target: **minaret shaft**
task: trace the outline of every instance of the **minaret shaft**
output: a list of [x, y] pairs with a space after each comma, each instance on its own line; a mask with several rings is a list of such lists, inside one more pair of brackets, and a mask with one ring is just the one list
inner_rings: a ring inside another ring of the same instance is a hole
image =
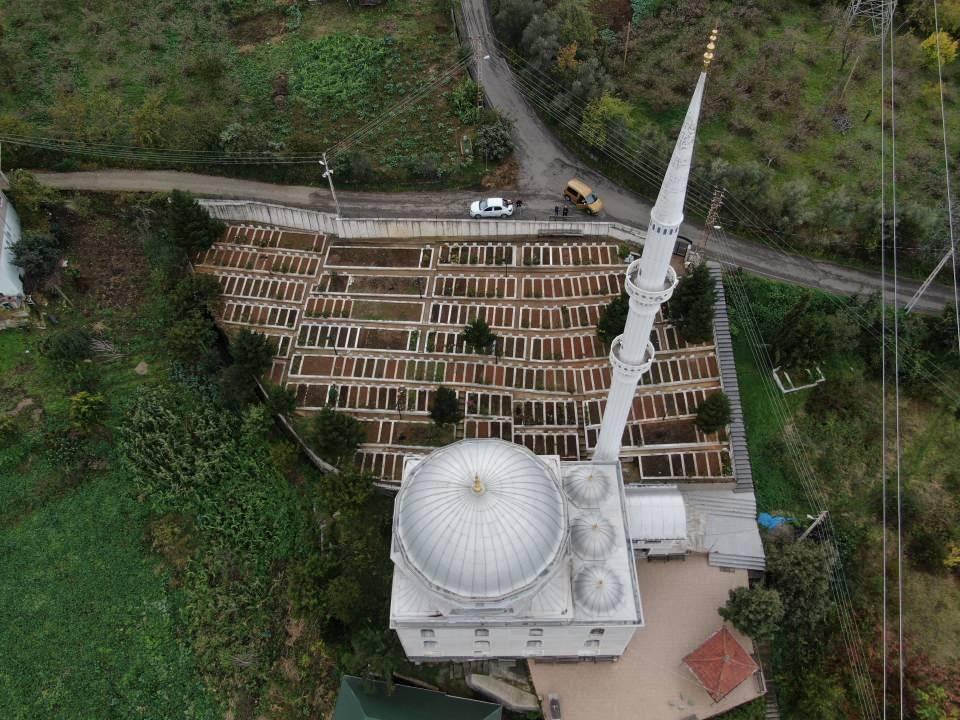
[[640, 377], [652, 366], [654, 349], [650, 339], [657, 313], [672, 294], [677, 282], [676, 272], [669, 265], [683, 218], [683, 209], [706, 74], [705, 70], [699, 78], [656, 202], [653, 208], [641, 258], [628, 267], [625, 286], [629, 297], [629, 309], [624, 332], [613, 341], [610, 354], [613, 370], [611, 384], [594, 454], [594, 461], [615, 461], [619, 456], [623, 433]]

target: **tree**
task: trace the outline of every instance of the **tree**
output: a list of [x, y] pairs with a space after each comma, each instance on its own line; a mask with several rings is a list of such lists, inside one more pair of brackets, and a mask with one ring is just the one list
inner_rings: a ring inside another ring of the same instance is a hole
[[250, 375], [258, 378], [270, 367], [274, 353], [274, 348], [269, 339], [264, 335], [243, 327], [232, 340], [230, 346], [230, 352], [233, 364], [239, 366]]
[[612, 300], [603, 310], [598, 321], [597, 330], [598, 337], [604, 344], [610, 344], [619, 335], [623, 333], [629, 309], [629, 297], [624, 291], [620, 296]]
[[69, 413], [70, 421], [74, 428], [82, 432], [88, 432], [101, 422], [108, 408], [107, 402], [102, 394], [92, 394], [86, 391], [81, 391], [70, 397]]
[[173, 359], [188, 367], [215, 367], [217, 358], [214, 351], [217, 339], [216, 329], [211, 319], [203, 315], [195, 313], [183, 318], [169, 327], [166, 333], [166, 343], [168, 351]]
[[482, 125], [478, 130], [474, 142], [475, 152], [486, 160], [499, 162], [513, 151], [513, 141], [511, 135], [509, 123], [501, 117], [493, 122]]
[[439, 426], [456, 424], [462, 417], [459, 409], [457, 393], [453, 390], [444, 386], [439, 386], [434, 394], [433, 401], [430, 411], [431, 418]]
[[267, 413], [272, 417], [276, 415], [287, 415], [293, 412], [296, 408], [296, 394], [290, 389], [271, 382], [264, 382], [264, 386], [266, 393], [266, 397], [264, 403]]
[[190, 193], [175, 190], [170, 193], [166, 216], [166, 225], [170, 241], [188, 255], [207, 249], [224, 233], [225, 226], [221, 221], [211, 218], [205, 208], [201, 206]]
[[734, 625], [737, 629], [756, 640], [763, 640], [775, 634], [783, 617], [784, 608], [777, 590], [758, 585], [753, 587], [740, 587], [730, 590], [727, 603], [719, 609], [720, 616]]
[[825, 315], [811, 309], [811, 293], [805, 292], [784, 317], [778, 333], [772, 339], [773, 359], [778, 366], [788, 369], [808, 367], [821, 361], [832, 349], [832, 334]]
[[464, 331], [461, 338], [470, 349], [475, 353], [490, 353], [494, 348], [498, 338], [490, 329], [484, 319], [478, 317], [465, 326]]
[[91, 344], [92, 340], [88, 332], [82, 328], [76, 327], [71, 327], [55, 331], [44, 340], [40, 346], [41, 352], [44, 356], [63, 369], [67, 369], [84, 360], [91, 358], [93, 353]]
[[809, 539], [803, 542], [772, 542], [767, 547], [767, 585], [778, 592], [784, 609], [781, 631], [787, 646], [794, 646], [797, 663], [813, 656], [820, 644], [819, 633], [823, 629], [834, 610], [834, 603], [830, 588], [831, 560], [825, 547]]
[[725, 427], [729, 423], [731, 410], [729, 399], [721, 390], [709, 396], [696, 408], [696, 426], [706, 433], [713, 433]]
[[921, 43], [921, 48], [924, 52], [927, 65], [931, 67], [937, 67], [938, 61], [938, 52], [940, 64], [944, 66], [953, 62], [956, 58], [958, 50], [958, 41], [953, 38], [950, 34], [944, 31], [940, 31], [939, 33], [935, 32]]
[[165, 317], [172, 322], [190, 315], [204, 314], [212, 317], [218, 301], [220, 292], [220, 286], [215, 276], [204, 274], [191, 274], [180, 279], [166, 295], [165, 310]]
[[363, 428], [360, 422], [350, 415], [338, 412], [328, 406], [321, 409], [315, 417], [313, 424], [315, 448], [318, 453], [323, 459], [335, 465], [339, 465], [349, 460], [365, 437]]
[[50, 232], [25, 231], [17, 242], [11, 246], [14, 263], [25, 271], [27, 276], [35, 280], [40, 280], [46, 277], [53, 269], [61, 253], [60, 241]]
[[705, 264], [700, 264], [690, 273], [681, 279], [668, 305], [669, 318], [678, 329], [686, 341], [692, 343], [707, 342], [713, 338], [713, 309], [716, 292], [714, 282]]
[[628, 103], [607, 93], [591, 101], [582, 115], [579, 132], [586, 142], [595, 147], [602, 148], [606, 146], [612, 128], [615, 124], [619, 128], [613, 134], [623, 137], [630, 135], [631, 119], [630, 121], [631, 108]]

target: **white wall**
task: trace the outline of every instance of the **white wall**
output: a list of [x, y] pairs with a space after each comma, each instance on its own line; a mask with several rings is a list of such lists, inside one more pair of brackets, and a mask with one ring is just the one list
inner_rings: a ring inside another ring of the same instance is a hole
[[8, 298], [13, 299], [23, 295], [23, 289], [20, 277], [21, 272], [20, 268], [13, 264], [11, 246], [19, 240], [21, 235], [21, 229], [18, 215], [6, 195], [0, 192], [0, 298]]
[[577, 231], [588, 237], [609, 237], [622, 241], [642, 244], [646, 232], [634, 227], [610, 222], [575, 221], [565, 222], [558, 221], [445, 219], [386, 218], [337, 218], [334, 214], [253, 201], [234, 201], [214, 199], [198, 200], [213, 217], [232, 222], [252, 222], [332, 234], [344, 238], [400, 238], [455, 237], [488, 238], [535, 236], [542, 232], [562, 235]]
[[[426, 625], [419, 627], [397, 627], [396, 631], [408, 657], [415, 660], [426, 660], [446, 658], [509, 657], [618, 657], [623, 654], [636, 629], [632, 626], [574, 625], [535, 625], [527, 623], [523, 626], [498, 627], [478, 625], [462, 626]], [[598, 648], [587, 648], [586, 643], [591, 640], [599, 640]], [[591, 635], [591, 629], [604, 629], [603, 635]], [[489, 648], [478, 648], [477, 642], [490, 642]], [[542, 643], [540, 647], [528, 647], [530, 641]], [[433, 632], [433, 637], [422, 635], [422, 631]], [[424, 642], [435, 642], [437, 646], [427, 647]], [[478, 630], [488, 632], [487, 636], [477, 635]], [[542, 630], [542, 636], [530, 631]]]

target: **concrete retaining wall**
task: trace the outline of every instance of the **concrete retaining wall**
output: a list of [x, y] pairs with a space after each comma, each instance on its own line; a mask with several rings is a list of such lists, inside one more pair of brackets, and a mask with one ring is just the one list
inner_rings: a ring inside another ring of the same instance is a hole
[[211, 216], [227, 221], [240, 222], [252, 222], [337, 235], [342, 238], [360, 239], [461, 237], [493, 239], [543, 235], [561, 236], [606, 237], [629, 243], [642, 244], [646, 233], [638, 228], [614, 222], [527, 220], [420, 219], [402, 218], [337, 218], [334, 214], [253, 201], [234, 201], [214, 199], [200, 199], [199, 203], [206, 207]]

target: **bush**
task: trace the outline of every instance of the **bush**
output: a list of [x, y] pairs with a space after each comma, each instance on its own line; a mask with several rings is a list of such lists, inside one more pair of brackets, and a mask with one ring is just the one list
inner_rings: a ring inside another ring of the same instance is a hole
[[59, 241], [52, 233], [46, 232], [27, 231], [11, 247], [14, 263], [22, 269], [28, 277], [34, 280], [40, 280], [44, 278], [53, 270], [61, 252], [61, 245]]
[[915, 531], [907, 542], [906, 553], [915, 567], [924, 572], [937, 574], [943, 573], [946, 567], [945, 563], [948, 557], [947, 546], [942, 537], [935, 531], [925, 527], [921, 527]]
[[174, 324], [167, 330], [166, 337], [167, 350], [172, 358], [186, 367], [209, 369], [216, 366], [218, 359], [215, 352], [215, 347], [217, 340], [217, 332], [211, 319], [203, 315], [196, 314], [187, 316]]
[[314, 419], [313, 424], [315, 449], [323, 459], [332, 464], [339, 465], [350, 460], [358, 447], [365, 437], [363, 428], [360, 422], [350, 415], [338, 412], [328, 406], [321, 409]]
[[24, 231], [32, 230], [47, 231], [49, 210], [56, 200], [56, 194], [52, 189], [40, 183], [33, 174], [25, 170], [18, 169], [10, 173], [8, 194], [12, 203], [16, 209]]
[[716, 392], [705, 399], [697, 408], [696, 426], [706, 433], [714, 433], [724, 428], [729, 423], [731, 410], [729, 399], [723, 392]]
[[270, 341], [265, 335], [243, 328], [232, 340], [230, 346], [230, 352], [233, 364], [239, 366], [250, 375], [258, 378], [270, 367], [274, 353], [274, 348]]
[[774, 636], [785, 613], [778, 591], [761, 586], [749, 587], [740, 587], [730, 590], [727, 603], [719, 609], [720, 616], [734, 625], [737, 629], [756, 640], [761, 640]]
[[431, 419], [439, 426], [455, 424], [461, 420], [462, 416], [459, 410], [457, 392], [444, 386], [439, 386], [434, 394], [433, 403], [430, 410]]
[[41, 353], [47, 358], [62, 369], [68, 369], [84, 360], [92, 357], [91, 337], [87, 331], [78, 327], [73, 327], [55, 331], [43, 341], [40, 347]]
[[337, 155], [333, 163], [335, 173], [341, 181], [348, 183], [367, 183], [374, 179], [375, 172], [374, 167], [368, 155], [358, 150], [352, 149]]
[[466, 78], [455, 88], [451, 94], [451, 101], [454, 110], [461, 122], [468, 125], [476, 123], [478, 121], [482, 104], [478, 107], [477, 97], [478, 99], [479, 86], [471, 78]]
[[941, 31], [938, 33], [934, 32], [920, 44], [924, 54], [927, 65], [934, 68], [938, 66], [938, 54], [939, 56], [939, 63], [944, 66], [951, 63], [956, 59], [958, 48], [958, 41], [952, 38], [948, 32]]
[[101, 422], [107, 411], [109, 405], [102, 394], [92, 394], [86, 391], [82, 391], [70, 397], [69, 413], [70, 421], [74, 428], [82, 432], [88, 432]]
[[474, 142], [475, 155], [490, 161], [499, 162], [508, 156], [513, 150], [513, 143], [509, 123], [500, 117], [494, 122], [481, 126], [478, 130]]

